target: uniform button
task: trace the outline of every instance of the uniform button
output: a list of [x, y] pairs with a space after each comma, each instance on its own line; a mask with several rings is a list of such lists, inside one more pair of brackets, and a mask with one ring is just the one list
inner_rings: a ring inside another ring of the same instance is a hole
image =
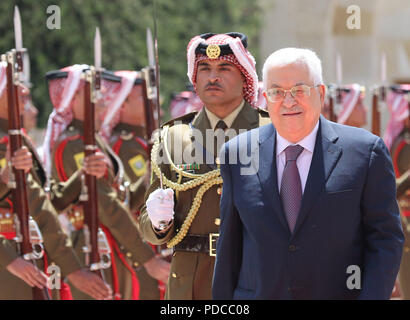
[[128, 251], [126, 255], [128, 258], [132, 257], [132, 254], [129, 252]]
[[410, 248], [408, 247], [404, 247], [404, 251], [407, 253], [410, 252]]
[[177, 274], [176, 273], [172, 273], [172, 277], [175, 278], [177, 278]]
[[67, 129], [70, 131], [74, 131], [74, 127], [72, 126], [71, 126]]
[[138, 262], [134, 262], [133, 266], [134, 264], [134, 267], [138, 267], [139, 265], [139, 263]]
[[222, 187], [218, 187], [217, 190], [217, 194], [220, 195], [222, 194]]
[[293, 252], [294, 251], [296, 250], [296, 246], [294, 245], [289, 245], [289, 251]]
[[214, 222], [215, 224], [215, 225], [219, 226], [221, 222], [220, 218], [216, 218]]

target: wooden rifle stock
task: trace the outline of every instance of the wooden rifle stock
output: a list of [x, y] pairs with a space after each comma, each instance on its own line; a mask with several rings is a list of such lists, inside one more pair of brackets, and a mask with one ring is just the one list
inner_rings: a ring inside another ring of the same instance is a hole
[[334, 110], [334, 99], [332, 95], [330, 95], [329, 98], [329, 107], [328, 105], [329, 111], [329, 120], [335, 122], [337, 122], [337, 120]]
[[[99, 226], [98, 211], [97, 182], [96, 177], [85, 173], [85, 182], [87, 189], [87, 199], [84, 203], [85, 224], [87, 225], [89, 233], [89, 262], [90, 266], [99, 263], [100, 259], [98, 244], [98, 230]], [[84, 121], [84, 156], [86, 157], [94, 154], [96, 150], [95, 131], [95, 105], [92, 98], [93, 96], [93, 88], [91, 83], [92, 79], [92, 71], [89, 71], [88, 78], [85, 82]], [[101, 73], [96, 71], [95, 83], [99, 85]], [[92, 270], [103, 279], [103, 272], [99, 269], [97, 270]]]
[[[26, 182], [26, 178], [24, 170], [13, 168], [14, 181], [15, 183], [11, 191], [13, 200], [13, 207], [19, 221], [21, 239], [20, 248], [22, 257], [27, 254], [31, 254], [34, 250], [30, 241], [29, 216], [29, 212]], [[21, 122], [19, 106], [18, 88], [14, 84], [14, 52], [8, 53], [7, 70], [7, 91], [9, 136], [10, 146], [10, 154], [12, 155], [22, 147], [22, 139]], [[32, 287], [33, 300], [48, 300], [50, 299], [47, 288], [41, 289], [36, 287]], [[18, 71], [22, 70], [21, 68], [21, 53], [17, 51], [16, 55], [20, 55], [20, 57], [17, 57], [19, 67]]]
[[372, 95], [372, 133], [378, 136], [380, 136], [380, 114], [378, 104], [378, 95], [377, 88], [374, 88]]
[[145, 120], [146, 136], [148, 147], [148, 155], [150, 158], [151, 151], [153, 144], [152, 138], [152, 134], [156, 128], [156, 123], [154, 119], [154, 109], [156, 106], [155, 101], [152, 100], [154, 99], [149, 99], [148, 94], [147, 85], [149, 82], [148, 83], [146, 79], [143, 79], [142, 84], [142, 93], [144, 101]]

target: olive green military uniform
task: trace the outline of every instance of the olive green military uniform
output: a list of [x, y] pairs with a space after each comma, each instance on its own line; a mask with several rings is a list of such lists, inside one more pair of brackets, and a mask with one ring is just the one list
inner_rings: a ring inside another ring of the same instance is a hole
[[[139, 268], [155, 255], [152, 248], [141, 239], [137, 225], [124, 203], [126, 193], [114, 187], [116, 185], [121, 186], [124, 179], [124, 174], [122, 163], [107, 144], [97, 135], [96, 140], [99, 149], [111, 159], [113, 169], [109, 169], [106, 177], [97, 180], [99, 222], [109, 230], [118, 245], [118, 249], [130, 268]], [[82, 139], [83, 122], [78, 120], [74, 120], [59, 137], [52, 152], [53, 165], [52, 170], [52, 176], [60, 182], [78, 173], [82, 165], [84, 145]], [[85, 241], [81, 224], [83, 219], [82, 207], [79, 202], [79, 198], [81, 191], [81, 185], [72, 196], [74, 200], [72, 205], [69, 209], [56, 203], [57, 210], [66, 210], [75, 214], [70, 216], [70, 220], [74, 226], [81, 226], [71, 232], [71, 236], [75, 250], [81, 260], [85, 262], [85, 255], [82, 251]], [[119, 290], [122, 299], [131, 299], [132, 293], [131, 273], [120, 259], [118, 254], [114, 254], [117, 271]], [[73, 297], [77, 299], [92, 299], [90, 297], [72, 287]], [[107, 281], [115, 291], [111, 268], [104, 272]]]
[[[81, 265], [79, 260], [75, 254], [69, 237], [63, 231], [59, 222], [57, 213], [48, 198], [43, 188], [46, 182], [44, 170], [34, 148], [29, 140], [23, 136], [23, 142], [31, 152], [33, 156], [33, 169], [26, 175], [28, 198], [29, 212], [38, 225], [43, 237], [45, 250], [49, 264], [55, 264], [60, 267], [62, 277], [80, 269]], [[32, 299], [32, 289], [22, 280], [13, 275], [6, 270], [6, 266], [19, 257], [17, 249], [17, 243], [13, 240], [8, 240], [0, 234], [0, 299]], [[0, 119], [0, 158], [0, 166], [4, 167], [6, 163], [7, 135], [8, 121], [4, 119]], [[4, 183], [0, 183], [0, 208], [11, 208], [7, 198], [11, 197], [9, 188]], [[0, 229], [7, 228], [8, 222], [3, 212]], [[43, 260], [38, 260], [37, 265], [40, 270], [44, 270]], [[53, 292], [53, 297], [58, 297], [54, 289]], [[58, 197], [58, 192], [54, 197]]]
[[[148, 155], [146, 149], [146, 143], [142, 138], [145, 134], [145, 129], [140, 126], [135, 126], [123, 123], [119, 123], [113, 130], [109, 141], [112, 148], [122, 161], [126, 175], [130, 180], [131, 185], [130, 208], [133, 213], [139, 210], [143, 203], [146, 190], [144, 177], [148, 168]], [[140, 268], [137, 272], [140, 288], [140, 300], [160, 300], [160, 292], [158, 286], [158, 281], [150, 276], [144, 268]]]
[[[219, 206], [222, 182], [217, 164], [179, 163], [172, 164], [164, 163], [158, 166], [163, 175], [164, 188], [170, 186], [168, 180], [179, 185], [179, 191], [175, 191], [174, 222], [166, 232], [160, 234], [154, 231], [144, 205], [141, 210], [140, 225], [143, 236], [153, 244], [162, 244], [168, 242], [168, 246], [174, 247], [174, 251], [171, 266], [171, 273], [168, 283], [166, 294], [166, 299], [211, 299], [211, 288], [215, 259], [213, 255], [215, 251], [216, 235], [219, 228]], [[206, 130], [212, 130], [209, 119], [204, 108], [198, 113], [191, 113], [176, 119], [164, 125], [163, 130], [162, 146], [154, 145], [152, 156], [156, 155], [156, 147], [161, 147], [158, 152], [166, 156], [168, 150], [172, 161], [176, 162], [173, 146], [183, 145], [181, 150], [190, 150], [195, 146], [201, 148], [205, 142], [198, 146], [199, 142], [192, 138], [192, 128], [198, 129], [201, 133], [202, 137], [206, 137]], [[252, 129], [271, 122], [266, 111], [253, 109], [246, 103], [233, 122], [230, 128], [238, 133], [239, 129]], [[159, 188], [159, 179], [156, 173], [152, 182], [146, 194], [146, 200], [150, 193]], [[203, 155], [209, 153], [215, 156], [215, 151], [203, 149]], [[154, 170], [158, 159], [151, 159]], [[183, 174], [177, 173], [178, 170], [184, 170]], [[199, 176], [189, 176], [190, 172]], [[188, 215], [190, 221], [185, 221]], [[195, 184], [189, 186], [190, 182]], [[198, 209], [195, 215], [195, 208]], [[162, 148], [163, 144], [167, 148]]]
[[405, 236], [405, 240], [400, 268], [398, 277], [402, 296], [405, 300], [410, 299], [410, 188], [409, 184], [408, 171], [410, 168], [410, 133], [408, 129], [405, 129], [395, 140], [391, 149], [391, 153], [394, 167], [396, 172], [397, 182], [397, 197], [401, 213], [402, 223]]

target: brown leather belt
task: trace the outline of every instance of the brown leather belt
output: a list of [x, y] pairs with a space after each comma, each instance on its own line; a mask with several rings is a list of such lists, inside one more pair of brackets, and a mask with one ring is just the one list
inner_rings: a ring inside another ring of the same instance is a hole
[[183, 240], [174, 247], [174, 251], [193, 252], [209, 254], [211, 256], [216, 256], [216, 244], [219, 234], [217, 233], [212, 233], [205, 235], [189, 234], [185, 236]]

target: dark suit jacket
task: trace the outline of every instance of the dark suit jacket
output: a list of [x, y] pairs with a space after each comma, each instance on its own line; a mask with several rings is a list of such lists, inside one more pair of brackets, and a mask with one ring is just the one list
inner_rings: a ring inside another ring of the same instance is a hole
[[[247, 132], [226, 143], [221, 152], [221, 158], [227, 163], [227, 153], [252, 155], [251, 163], [221, 164], [221, 173], [224, 181], [221, 202], [221, 222], [213, 284], [213, 299], [388, 299], [392, 291], [401, 260], [403, 237], [396, 197], [394, 172], [388, 150], [381, 139], [365, 130], [336, 124], [321, 117], [314, 152], [298, 218], [294, 232], [290, 233], [282, 207], [277, 184], [276, 151], [276, 131], [271, 124]], [[257, 174], [245, 175], [240, 172], [248, 166], [257, 168]], [[352, 279], [360, 274], [347, 268], [352, 265], [359, 266], [361, 278]], [[360, 286], [361, 290], [348, 288], [347, 282]], [[257, 143], [251, 144], [251, 138], [258, 134]]]

